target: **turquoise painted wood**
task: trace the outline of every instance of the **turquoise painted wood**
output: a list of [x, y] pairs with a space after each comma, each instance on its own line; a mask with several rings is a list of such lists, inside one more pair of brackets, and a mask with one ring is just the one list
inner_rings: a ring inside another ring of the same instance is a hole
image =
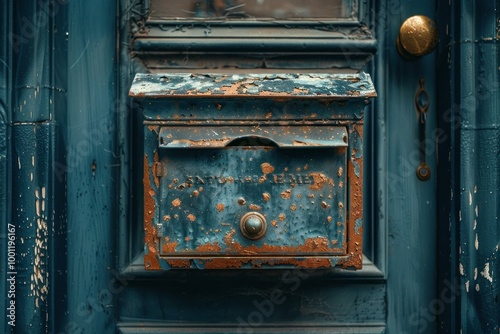
[[[195, 55], [177, 48], [161, 66], [183, 66], [183, 72], [203, 71], [204, 65], [218, 67], [217, 62], [244, 67], [246, 72], [264, 72], [289, 66], [302, 71], [336, 71], [341, 63], [358, 71], [376, 49], [376, 53], [363, 69], [371, 74], [379, 96], [366, 116], [365, 137], [372, 138], [365, 151], [365, 174], [370, 179], [365, 188], [365, 255], [363, 271], [354, 273], [336, 269], [326, 271], [278, 270], [271, 273], [248, 271], [145, 273], [142, 257], [142, 192], [136, 153], [141, 146], [142, 120], [126, 96], [134, 75], [149, 70], [146, 54], [132, 53], [130, 34], [144, 29], [142, 16], [148, 9], [138, 2], [61, 1], [5, 0], [0, 5], [0, 215], [2, 220], [0, 273], [2, 302], [1, 333], [196, 333], [460, 333], [498, 333], [500, 315], [498, 299], [498, 240], [499, 177], [498, 88], [499, 79], [498, 18], [499, 1], [370, 1], [361, 18], [373, 29], [375, 38], [361, 37], [363, 43], [314, 41], [315, 55], [299, 50], [297, 41], [279, 44], [279, 51], [271, 57], [273, 44], [267, 42], [262, 54], [247, 47], [245, 54], [211, 53], [222, 44], [204, 42]], [[440, 44], [434, 53], [412, 62], [400, 58], [393, 44], [400, 25], [408, 16], [422, 13], [435, 19], [440, 29]], [[419, 146], [417, 120], [413, 99], [422, 77], [431, 100], [427, 132], [430, 141], [426, 152], [432, 175], [428, 182], [417, 181], [414, 171]], [[9, 225], [16, 226], [15, 299], [10, 298]], [[16, 303], [15, 328], [7, 317], [11, 299]], [[157, 25], [153, 31], [159, 38], [169, 34]], [[145, 37], [140, 44], [148, 51]], [[206, 62], [207, 53], [214, 62]]]

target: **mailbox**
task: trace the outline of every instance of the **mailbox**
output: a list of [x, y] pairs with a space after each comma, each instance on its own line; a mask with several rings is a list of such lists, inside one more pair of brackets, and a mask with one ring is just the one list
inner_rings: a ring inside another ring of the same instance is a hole
[[362, 262], [363, 113], [369, 98], [376, 96], [370, 77], [365, 73], [336, 75], [328, 74], [137, 74], [130, 90], [130, 95], [144, 115], [143, 176], [144, 193], [145, 269], [164, 270], [175, 268], [222, 269], [237, 268], [327, 268], [337, 266], [360, 270]]

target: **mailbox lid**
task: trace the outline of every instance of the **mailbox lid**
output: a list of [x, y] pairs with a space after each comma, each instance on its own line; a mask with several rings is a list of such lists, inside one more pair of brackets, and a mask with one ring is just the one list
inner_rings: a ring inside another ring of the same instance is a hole
[[293, 98], [338, 99], [354, 99], [376, 97], [376, 92], [368, 74], [362, 72], [355, 74], [215, 74], [165, 73], [137, 73], [128, 95], [137, 99], [146, 98], [202, 98], [213, 97], [234, 98], [255, 97], [266, 98], [270, 97]]
[[249, 121], [267, 122], [289, 120], [305, 121], [330, 120], [358, 121], [362, 119], [365, 107], [369, 98], [376, 95], [370, 76], [364, 73], [354, 74], [251, 74], [239, 75], [209, 74], [164, 73], [166, 74], [137, 74], [128, 95], [134, 97], [146, 120], [150, 122], [194, 122]]

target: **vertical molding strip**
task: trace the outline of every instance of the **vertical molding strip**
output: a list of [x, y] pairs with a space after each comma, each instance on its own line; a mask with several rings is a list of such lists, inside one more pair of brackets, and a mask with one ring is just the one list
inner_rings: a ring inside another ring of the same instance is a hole
[[460, 28], [460, 33], [454, 36], [452, 44], [460, 59], [452, 65], [456, 73], [455, 85], [459, 88], [455, 103], [460, 106], [460, 190], [459, 221], [455, 222], [459, 227], [459, 271], [462, 295], [460, 316], [462, 333], [498, 333], [500, 326], [499, 278], [500, 264], [498, 259], [500, 242], [500, 226], [499, 222], [500, 206], [500, 82], [500, 62], [499, 57], [500, 19], [495, 15], [500, 9], [500, 1], [469, 1], [461, 0], [460, 5], [460, 15], [455, 17], [456, 29]]

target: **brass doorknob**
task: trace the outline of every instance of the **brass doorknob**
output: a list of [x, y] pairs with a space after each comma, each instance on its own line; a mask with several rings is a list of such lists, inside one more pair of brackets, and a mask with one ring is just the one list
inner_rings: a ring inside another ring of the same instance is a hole
[[403, 22], [396, 40], [397, 49], [401, 56], [407, 59], [414, 59], [431, 53], [437, 45], [439, 37], [437, 26], [433, 20], [423, 15], [417, 15], [409, 18]]

